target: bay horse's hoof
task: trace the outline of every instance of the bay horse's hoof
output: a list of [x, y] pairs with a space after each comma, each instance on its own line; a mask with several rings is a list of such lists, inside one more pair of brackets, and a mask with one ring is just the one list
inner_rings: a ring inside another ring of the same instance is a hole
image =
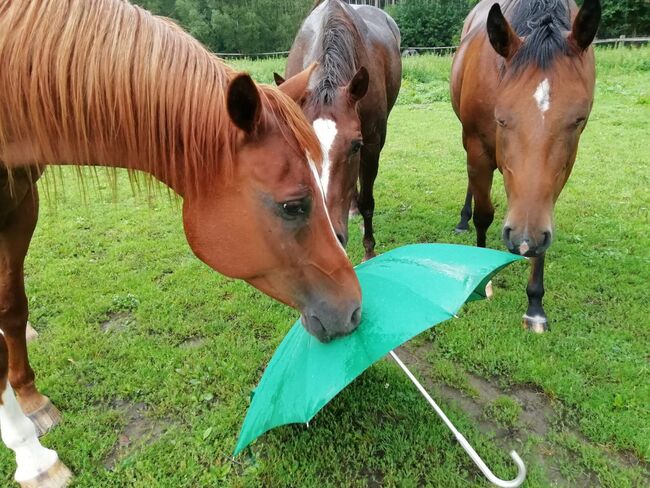
[[485, 289], [485, 295], [487, 299], [492, 299], [494, 294], [492, 282], [491, 280], [486, 284]]
[[454, 228], [454, 232], [457, 233], [464, 233], [469, 231], [469, 226], [468, 224], [464, 224], [460, 223]]
[[58, 459], [48, 470], [29, 480], [22, 481], [17, 479], [21, 488], [63, 488], [69, 486], [73, 476], [71, 471]]
[[539, 315], [532, 317], [526, 314], [523, 317], [523, 324], [524, 328], [532, 332], [540, 334], [547, 332], [549, 329], [548, 320], [544, 317]]
[[362, 262], [365, 262], [377, 256], [377, 254], [373, 251], [369, 253], [367, 253], [365, 254], [363, 260], [362, 258]]
[[39, 438], [54, 428], [61, 420], [61, 413], [52, 403], [49, 398], [42, 396], [43, 400], [41, 405], [31, 411], [27, 411], [23, 408], [25, 415], [31, 420], [35, 427]]
[[28, 321], [27, 323], [26, 328], [26, 340], [28, 343], [33, 341], [36, 340], [39, 334], [38, 333], [31, 325]]

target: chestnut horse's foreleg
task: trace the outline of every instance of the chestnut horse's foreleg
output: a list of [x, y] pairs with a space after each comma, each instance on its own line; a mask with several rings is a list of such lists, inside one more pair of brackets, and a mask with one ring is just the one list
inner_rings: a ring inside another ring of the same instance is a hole
[[524, 327], [533, 332], [542, 333], [549, 330], [547, 317], [543, 308], [542, 301], [545, 292], [543, 280], [544, 271], [545, 253], [537, 257], [530, 259], [531, 263], [531, 271], [526, 291], [528, 296], [528, 308], [526, 313], [523, 317], [523, 323]]
[[7, 380], [8, 366], [8, 353], [4, 338], [0, 333], [0, 431], [2, 439], [5, 445], [14, 451], [16, 457], [17, 469], [15, 473], [15, 480], [24, 488], [44, 488], [59, 488], [67, 486], [72, 477], [71, 473], [63, 463], [59, 460], [56, 452], [45, 448], [40, 444], [35, 427], [22, 411]]
[[[0, 329], [4, 332], [9, 354], [9, 380], [18, 397], [19, 402], [24, 412], [35, 424], [40, 435], [46, 432], [60, 421], [60, 414], [47, 397], [40, 394], [34, 385], [34, 374], [29, 364], [26, 343], [26, 329], [28, 314], [28, 304], [25, 292], [23, 268], [25, 258], [37, 220], [38, 210], [38, 194], [35, 187], [22, 195], [22, 200], [9, 212], [5, 211], [0, 229]], [[16, 174], [16, 185], [28, 183], [19, 181]]]
[[494, 208], [491, 199], [491, 190], [494, 170], [496, 166], [488, 154], [480, 140], [476, 139], [468, 139], [466, 148], [467, 152], [467, 167], [469, 183], [468, 188], [468, 195], [474, 198], [474, 207], [473, 222], [476, 229], [477, 247], [486, 247], [486, 239], [487, 231], [494, 218]]
[[378, 172], [379, 158], [382, 145], [370, 144], [362, 147], [360, 171], [359, 177], [360, 189], [358, 197], [358, 209], [363, 218], [364, 230], [363, 242], [365, 253], [363, 260], [366, 261], [375, 257], [375, 242], [373, 228], [373, 219], [375, 204], [373, 193], [374, 183]]
[[461, 210], [460, 215], [460, 219], [459, 223], [455, 226], [455, 231], [459, 233], [469, 230], [469, 222], [472, 216], [472, 194], [470, 190], [468, 184], [468, 188], [464, 205]]

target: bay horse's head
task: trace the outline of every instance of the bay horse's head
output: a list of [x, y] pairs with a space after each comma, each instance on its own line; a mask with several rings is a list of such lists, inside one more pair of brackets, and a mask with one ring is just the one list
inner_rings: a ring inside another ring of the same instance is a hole
[[584, 129], [592, 107], [595, 78], [593, 52], [588, 49], [594, 39], [601, 16], [600, 1], [586, 0], [573, 22], [565, 2], [556, 2], [550, 9], [561, 9], [554, 12], [534, 12], [523, 10], [518, 22], [516, 12], [512, 25], [506, 20], [498, 4], [493, 5], [487, 18], [487, 31], [491, 45], [503, 59], [502, 78], [497, 92], [494, 116], [496, 123], [496, 157], [498, 167], [503, 174], [508, 203], [508, 210], [503, 229], [503, 238], [510, 252], [533, 257], [541, 254], [551, 245], [553, 230], [553, 213], [554, 205], [570, 174], [575, 160], [580, 136]]
[[369, 75], [366, 67], [360, 67], [348, 83], [337, 86], [330, 86], [318, 88], [310, 88], [310, 78], [319, 65], [315, 63], [309, 68], [285, 81], [280, 75], [275, 74], [275, 80], [280, 89], [300, 105], [308, 120], [312, 124], [321, 145], [323, 156], [323, 164], [321, 178], [329, 213], [338, 239], [343, 246], [347, 245], [348, 235], [348, 215], [359, 175], [360, 153], [363, 142], [361, 123], [357, 109], [357, 104], [367, 93], [369, 82]]
[[184, 197], [183, 218], [188, 242], [197, 256], [214, 269], [228, 276], [243, 279], [270, 296], [301, 311], [303, 324], [308, 331], [323, 342], [355, 330], [360, 321], [361, 294], [358, 280], [333, 230], [320, 184], [317, 165], [321, 158], [320, 146], [309, 125], [295, 104], [275, 88], [258, 86], [246, 75], [239, 75], [230, 82], [227, 94], [227, 108], [233, 141], [232, 175], [203, 180], [199, 174], [197, 185], [187, 185]]

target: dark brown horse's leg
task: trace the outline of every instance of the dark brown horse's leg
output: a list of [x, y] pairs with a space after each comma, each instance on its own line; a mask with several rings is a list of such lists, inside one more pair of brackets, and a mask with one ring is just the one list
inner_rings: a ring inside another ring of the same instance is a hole
[[[60, 421], [60, 413], [51, 403], [49, 399], [38, 392], [34, 383], [34, 374], [29, 364], [26, 343], [26, 329], [28, 314], [28, 304], [25, 292], [23, 268], [25, 258], [38, 217], [38, 194], [35, 186], [33, 191], [30, 190], [23, 194], [21, 202], [12, 210], [4, 213], [0, 230], [0, 329], [4, 332], [9, 352], [9, 380], [18, 397], [19, 402], [24, 412], [34, 423], [40, 434], [45, 433]], [[16, 185], [29, 183], [16, 179]]]
[[468, 188], [464, 205], [461, 210], [460, 215], [460, 220], [456, 227], [455, 226], [455, 231], [459, 233], [469, 230], [469, 222], [472, 216], [472, 194], [470, 190], [468, 184]]
[[524, 327], [533, 332], [542, 333], [549, 330], [548, 321], [542, 304], [542, 300], [545, 292], [543, 283], [544, 271], [545, 253], [538, 257], [530, 259], [531, 263], [531, 271], [526, 291], [528, 296], [528, 308], [526, 313], [523, 317], [523, 323]]
[[366, 261], [376, 256], [375, 249], [375, 242], [373, 230], [373, 219], [375, 204], [373, 193], [374, 184], [378, 171], [379, 157], [381, 148], [380, 145], [369, 145], [362, 148], [360, 172], [359, 183], [360, 181], [360, 189], [358, 199], [358, 208], [363, 218], [364, 230], [363, 242], [365, 253], [363, 260]]

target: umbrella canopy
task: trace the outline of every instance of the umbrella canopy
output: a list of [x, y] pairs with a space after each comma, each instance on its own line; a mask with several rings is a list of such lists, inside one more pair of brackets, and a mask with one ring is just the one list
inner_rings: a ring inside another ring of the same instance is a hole
[[494, 274], [512, 262], [523, 259], [515, 255], [490, 249], [448, 244], [414, 244], [390, 251], [357, 266], [356, 270], [363, 294], [363, 311], [361, 324], [354, 333], [325, 344], [308, 334], [298, 320], [277, 349], [252, 396], [252, 401], [242, 427], [235, 451], [235, 456], [261, 434], [277, 426], [293, 423], [306, 423], [327, 403], [367, 368], [392, 350], [427, 329], [454, 316], [465, 302], [485, 298], [485, 286]]

